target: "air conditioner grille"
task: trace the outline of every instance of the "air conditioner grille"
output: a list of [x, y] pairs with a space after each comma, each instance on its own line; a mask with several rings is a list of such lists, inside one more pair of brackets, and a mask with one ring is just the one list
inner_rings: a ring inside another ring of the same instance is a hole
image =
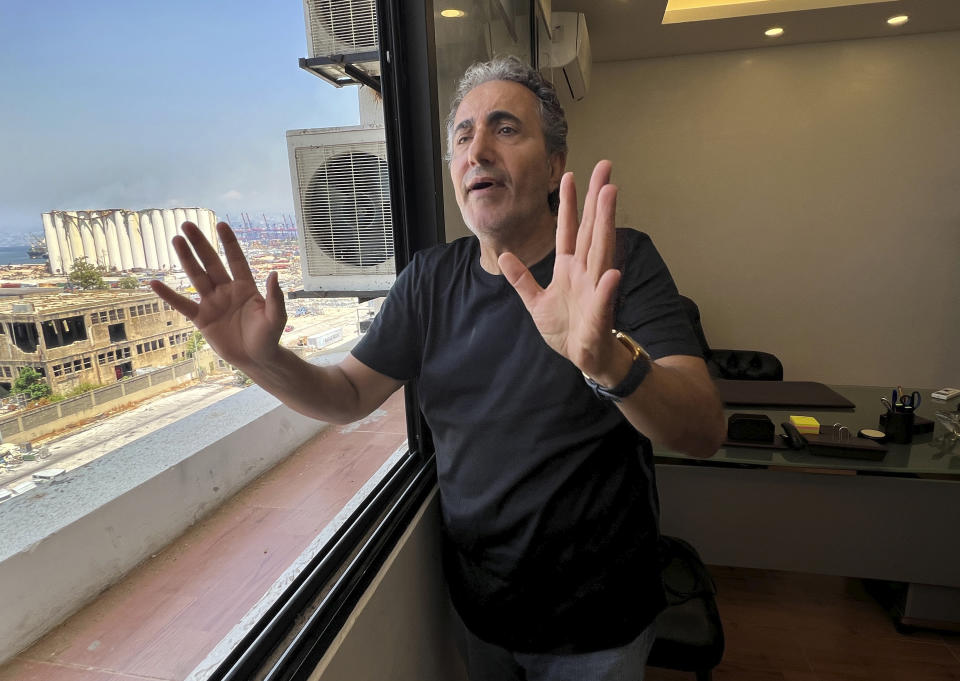
[[358, 267], [361, 271], [394, 272], [394, 252], [389, 187], [388, 167], [384, 160], [386, 152], [384, 142], [372, 142], [297, 148], [296, 154], [305, 243], [304, 265], [306, 274], [316, 276], [357, 273]]
[[374, 51], [378, 49], [377, 23], [374, 0], [313, 0], [308, 4], [311, 29], [312, 56], [327, 56]]

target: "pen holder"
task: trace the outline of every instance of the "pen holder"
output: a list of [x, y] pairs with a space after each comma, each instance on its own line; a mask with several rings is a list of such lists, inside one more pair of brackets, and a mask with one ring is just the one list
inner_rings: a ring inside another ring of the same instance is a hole
[[886, 435], [888, 441], [898, 444], [908, 444], [912, 442], [914, 421], [914, 411], [902, 412], [893, 411], [887, 414], [886, 422], [884, 426]]

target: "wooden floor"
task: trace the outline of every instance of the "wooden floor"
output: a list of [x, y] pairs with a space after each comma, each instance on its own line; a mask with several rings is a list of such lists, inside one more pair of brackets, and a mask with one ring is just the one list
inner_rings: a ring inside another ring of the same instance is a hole
[[[960, 681], [960, 635], [923, 632], [907, 635], [897, 633], [888, 614], [864, 589], [862, 581], [846, 578], [714, 566], [710, 568], [717, 584], [719, 608], [726, 638], [725, 657], [712, 675], [716, 681]], [[650, 668], [645, 681], [693, 681], [695, 675]]]

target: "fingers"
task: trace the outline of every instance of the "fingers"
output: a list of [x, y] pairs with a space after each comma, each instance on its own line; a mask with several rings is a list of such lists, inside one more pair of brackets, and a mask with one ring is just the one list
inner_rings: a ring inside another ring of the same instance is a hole
[[599, 281], [602, 275], [613, 267], [613, 259], [615, 244], [615, 220], [617, 187], [609, 184], [601, 189], [598, 196], [591, 243], [586, 265], [588, 274], [593, 281]]
[[266, 282], [265, 313], [269, 322], [275, 326], [283, 323], [286, 319], [286, 312], [283, 298], [283, 294], [278, 281], [278, 273], [274, 271], [269, 274]]
[[609, 329], [613, 328], [613, 318], [614, 298], [618, 289], [621, 277], [621, 271], [613, 269], [608, 269], [603, 274], [598, 282], [594, 301], [596, 306], [595, 313], [597, 319], [601, 320], [601, 329], [603, 333], [609, 333]]
[[561, 179], [559, 196], [560, 200], [556, 239], [556, 254], [561, 255], [573, 255], [576, 246], [577, 234], [578, 210], [574, 177], [573, 172], [566, 172]]
[[149, 283], [150, 288], [163, 300], [169, 304], [172, 308], [179, 312], [192, 321], [196, 316], [199, 310], [199, 305], [191, 300], [175, 292], [164, 284], [156, 280], [151, 280]]
[[507, 280], [517, 291], [528, 310], [532, 308], [535, 299], [543, 290], [529, 271], [517, 257], [511, 253], [502, 253], [498, 260], [500, 268]]
[[612, 167], [609, 161], [604, 160], [597, 163], [593, 171], [584, 204], [583, 214], [577, 236], [576, 255], [582, 262], [586, 262], [593, 234], [593, 230], [597, 209], [598, 197], [603, 186], [609, 183]]
[[216, 227], [218, 235], [223, 246], [226, 257], [231, 273], [235, 279], [246, 279], [253, 280], [253, 276], [246, 258], [234, 233], [227, 223], [223, 222], [219, 222]]
[[[229, 283], [230, 277], [223, 265], [218, 254], [206, 237], [194, 223], [184, 222], [182, 226], [182, 230], [203, 266], [210, 281], [214, 285]], [[222, 224], [226, 227], [226, 223], [218, 223], [218, 230]]]
[[210, 280], [206, 272], [197, 261], [188, 243], [183, 237], [178, 235], [173, 238], [172, 244], [184, 270], [195, 289], [201, 296], [206, 295], [213, 289], [213, 284]]

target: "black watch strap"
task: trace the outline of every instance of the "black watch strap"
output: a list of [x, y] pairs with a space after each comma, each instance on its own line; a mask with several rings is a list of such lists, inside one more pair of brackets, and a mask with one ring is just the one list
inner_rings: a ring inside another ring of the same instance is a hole
[[633, 361], [627, 374], [621, 382], [612, 388], [602, 386], [586, 374], [584, 376], [586, 383], [598, 398], [615, 402], [619, 402], [634, 392], [641, 384], [651, 369], [651, 360], [649, 354], [635, 341], [630, 337], [616, 330], [611, 331], [623, 345], [633, 352]]

